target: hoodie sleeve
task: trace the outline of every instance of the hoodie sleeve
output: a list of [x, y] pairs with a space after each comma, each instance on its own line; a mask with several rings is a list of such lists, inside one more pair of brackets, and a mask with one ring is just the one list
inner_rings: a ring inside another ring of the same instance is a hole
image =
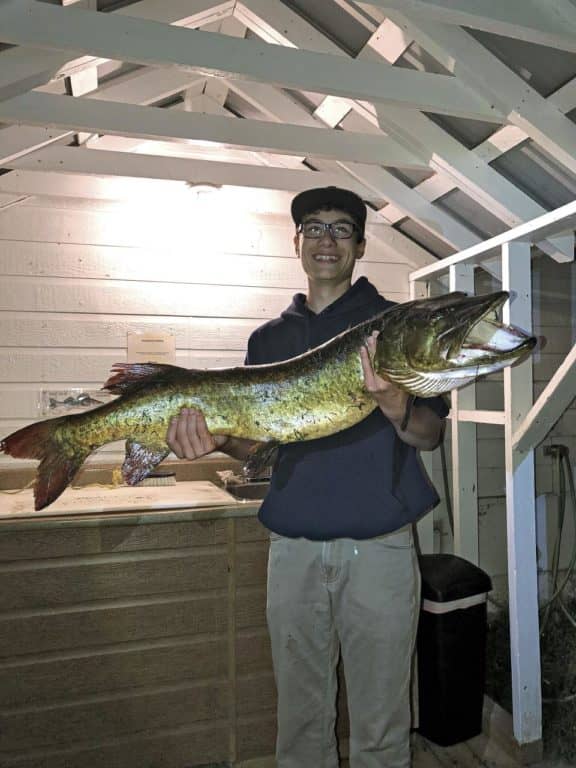
[[254, 365], [258, 364], [258, 355], [257, 351], [258, 343], [257, 337], [259, 332], [256, 329], [250, 336], [248, 340], [247, 348], [244, 363], [246, 365]]
[[425, 405], [432, 409], [440, 418], [445, 418], [450, 411], [450, 407], [448, 398], [441, 396], [430, 398], [424, 398], [416, 397], [414, 401], [414, 406]]

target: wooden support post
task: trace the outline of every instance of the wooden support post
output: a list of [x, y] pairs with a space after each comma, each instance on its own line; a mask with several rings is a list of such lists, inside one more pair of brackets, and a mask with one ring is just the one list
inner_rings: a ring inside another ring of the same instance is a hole
[[[514, 736], [528, 761], [541, 751], [542, 723], [541, 678], [539, 636], [537, 568], [536, 555], [536, 518], [534, 461], [533, 450], [519, 452], [513, 448], [513, 434], [530, 409], [532, 402], [532, 360], [529, 358], [521, 364], [504, 370], [506, 481], [508, 551], [508, 569]], [[503, 288], [514, 293], [503, 309], [503, 321], [529, 330], [532, 326], [531, 309], [531, 264], [529, 243], [515, 242], [502, 245]]]
[[541, 494], [536, 499], [536, 526], [537, 548], [538, 576], [539, 600], [541, 602], [550, 599], [550, 564], [549, 551], [548, 528], [549, 494]]
[[228, 666], [228, 717], [229, 723], [228, 744], [230, 764], [235, 766], [237, 759], [237, 680], [238, 676], [236, 654], [237, 629], [236, 624], [237, 601], [236, 564], [236, 519], [232, 517], [227, 520], [227, 559], [228, 581], [227, 624]]
[[[478, 505], [477, 480], [477, 458], [476, 423], [459, 421], [458, 414], [461, 409], [474, 410], [476, 406], [475, 384], [463, 388], [452, 392], [452, 431], [453, 503], [454, 529], [454, 553], [475, 564], [479, 562]], [[450, 267], [450, 290], [474, 294], [474, 266], [467, 264], [458, 264]]]
[[[420, 550], [422, 554], [434, 554], [434, 516], [432, 511], [423, 517], [417, 524], [418, 541]], [[425, 282], [410, 281], [410, 300], [426, 297], [426, 286]], [[420, 457], [425, 470], [431, 479], [433, 474], [432, 459], [432, 452], [421, 452]]]

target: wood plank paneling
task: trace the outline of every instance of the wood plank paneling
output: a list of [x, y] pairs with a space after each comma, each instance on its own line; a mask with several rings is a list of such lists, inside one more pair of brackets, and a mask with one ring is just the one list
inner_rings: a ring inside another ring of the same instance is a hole
[[65, 701], [126, 687], [127, 683], [141, 688], [179, 683], [183, 681], [224, 676], [227, 672], [226, 637], [222, 634], [217, 636], [204, 636], [173, 638], [157, 641], [143, 641], [93, 650], [71, 651], [66, 654], [44, 654], [32, 660], [28, 656], [20, 660], [0, 663], [0, 707], [12, 707], [39, 706], [57, 699]]
[[[293, 290], [280, 288], [269, 289], [240, 286], [140, 283], [133, 281], [92, 281], [81, 279], [65, 281], [52, 277], [30, 279], [17, 277], [8, 277], [3, 280], [2, 291], [0, 295], [0, 311], [17, 311], [25, 307], [34, 312], [50, 312], [57, 308], [59, 312], [70, 313], [145, 315], [161, 315], [227, 318], [259, 319], [263, 322], [279, 315], [292, 301]], [[388, 291], [387, 295], [392, 300], [400, 299], [404, 295]]]
[[69, 704], [8, 711], [2, 715], [3, 748], [10, 751], [27, 750], [58, 746], [68, 746], [71, 742], [104, 738], [112, 733], [116, 736], [137, 732], [145, 721], [154, 724], [155, 729], [169, 728], [201, 721], [213, 721], [226, 717], [227, 711], [226, 678], [214, 681], [186, 683], [174, 686], [173, 690], [162, 688], [152, 692], [132, 690], [123, 694], [94, 696], [92, 702], [73, 701]]
[[[134, 521], [126, 519], [114, 525], [107, 525], [103, 522], [96, 526], [58, 526], [3, 532], [0, 525], [0, 562], [11, 560], [20, 562], [24, 560], [69, 557], [94, 554], [159, 550], [167, 548], [191, 548], [226, 544], [226, 524], [224, 520], [212, 520], [153, 523], [143, 526]], [[245, 536], [256, 536], [260, 525], [257, 520], [250, 520], [250, 526]]]
[[[49, 277], [68, 279], [89, 279], [146, 282], [224, 285], [247, 285], [253, 287], [282, 288], [297, 291], [305, 290], [306, 280], [299, 261], [296, 257], [259, 254], [247, 256], [241, 253], [211, 253], [208, 259], [199, 254], [183, 255], [181, 247], [154, 251], [138, 248], [105, 247], [57, 243], [35, 243], [0, 240], [0, 276]], [[386, 283], [388, 292], [406, 293], [410, 266], [399, 262], [384, 262], [372, 257], [369, 247], [366, 255], [357, 266], [357, 275], [368, 274], [377, 283]]]
[[2, 224], [2, 239], [46, 243], [66, 243], [103, 246], [157, 248], [163, 250], [178, 247], [185, 253], [266, 253], [279, 256], [292, 254], [293, 226], [265, 227], [245, 216], [233, 225], [222, 226], [221, 218], [194, 214], [189, 207], [187, 216], [183, 216], [184, 211], [166, 211], [160, 218], [157, 209], [148, 216], [141, 206], [124, 206], [117, 211], [97, 211], [50, 209], [39, 206], [13, 207], [3, 213]]
[[237, 693], [238, 707], [243, 716], [256, 714], [262, 712], [267, 712], [274, 711], [276, 700], [276, 690], [272, 671], [269, 669], [265, 671], [252, 673], [240, 672], [237, 682]]
[[[221, 216], [198, 210], [184, 199], [186, 215], [173, 203], [162, 217], [145, 215], [141, 207], [118, 203], [102, 205], [37, 196], [26, 205], [4, 211], [0, 233], [0, 311], [2, 319], [0, 341], [0, 434], [5, 435], [40, 416], [41, 389], [98, 388], [105, 380], [113, 363], [125, 361], [127, 334], [160, 331], [175, 335], [177, 364], [190, 368], [226, 367], [243, 363], [248, 336], [260, 323], [277, 316], [288, 305], [295, 291], [304, 289], [305, 280], [293, 246], [294, 226], [288, 216], [244, 215], [237, 219], [227, 215], [225, 228], [221, 226]], [[391, 258], [390, 250], [375, 241], [357, 268], [393, 300], [407, 299], [407, 265]], [[92, 460], [118, 460], [122, 445], [110, 444]], [[1, 456], [0, 467], [13, 466]]]
[[71, 768], [152, 768], [159, 765], [163, 768], [186, 768], [201, 759], [207, 764], [225, 761], [227, 757], [227, 723], [200, 723], [196, 726], [158, 730], [152, 728], [146, 732], [142, 730], [135, 735], [85, 743], [77, 741], [67, 749], [37, 750], [28, 757], [12, 753], [3, 755], [3, 767], [8, 768]]
[[[90, 350], [81, 355], [75, 350], [42, 349], [36, 350], [0, 350], [0, 364], [5, 372], [4, 379], [7, 383], [28, 382], [32, 379], [45, 385], [50, 384], [46, 389], [66, 389], [67, 383], [99, 381], [102, 386], [109, 375], [112, 366], [119, 362], [126, 362], [126, 353], [123, 349], [112, 353], [108, 350]], [[230, 352], [196, 350], [184, 352], [178, 352], [176, 356], [176, 364], [183, 367], [204, 369], [206, 368], [231, 367], [244, 364], [244, 353], [235, 351]], [[4, 411], [2, 415], [9, 416]]]
[[81, 279], [63, 281], [57, 278], [37, 278], [33, 280], [26, 278], [11, 277], [3, 279], [0, 310], [20, 310], [25, 306], [29, 311], [50, 312], [57, 308], [59, 312], [76, 312], [83, 313], [172, 315], [189, 316], [268, 319], [277, 316], [290, 302], [293, 292], [287, 289], [258, 289], [241, 286], [230, 287], [203, 285], [139, 283], [131, 281], [92, 281]]
[[2, 317], [1, 347], [39, 348], [54, 347], [56, 340], [58, 348], [108, 349], [125, 350], [127, 333], [152, 333], [160, 331], [174, 335], [178, 351], [194, 349], [236, 351], [244, 353], [249, 335], [261, 322], [256, 319], [218, 318], [125, 315], [54, 313], [49, 312], [41, 313], [31, 307], [32, 311], [18, 312], [5, 311]]
[[[95, 648], [112, 643], [122, 643], [137, 640], [220, 632], [226, 630], [226, 609], [223, 590], [206, 595], [199, 596], [195, 594], [134, 599], [127, 601], [103, 601], [86, 606], [71, 606], [57, 610], [49, 608], [35, 611], [23, 611], [0, 615], [0, 656], [32, 654], [77, 648]], [[250, 596], [238, 609], [243, 619], [243, 626], [256, 626], [261, 615], [262, 598]]]
[[[4, 588], [0, 606], [0, 695], [3, 765], [101, 767], [184, 766], [229, 758], [230, 727], [241, 751], [261, 756], [273, 749], [275, 694], [265, 616], [265, 588], [268, 541], [266, 532], [247, 509], [245, 519], [189, 521], [169, 520], [148, 525], [142, 512], [117, 524], [103, 521], [93, 526], [53, 521], [42, 532], [33, 526], [13, 528], [0, 525], [0, 578]], [[244, 727], [258, 731], [245, 746]], [[235, 550], [233, 574], [228, 571], [230, 546]], [[218, 739], [218, 748], [202, 739], [206, 732]], [[236, 691], [234, 709], [230, 709], [230, 690]], [[262, 730], [257, 724], [263, 719], [270, 723]], [[234, 625], [238, 636], [226, 635]], [[238, 680], [231, 690], [231, 675]]]
[[266, 626], [259, 627], [246, 630], [238, 631], [236, 635], [236, 655], [238, 668], [243, 673], [247, 673], [271, 669], [271, 655], [270, 640]]
[[172, 595], [189, 592], [191, 585], [201, 585], [204, 592], [225, 588], [227, 581], [227, 564], [224, 550], [212, 547], [206, 551], [185, 550], [113, 555], [99, 555], [70, 560], [54, 559], [46, 561], [26, 561], [23, 565], [11, 564], [0, 567], [0, 581], [3, 585], [0, 595], [0, 611], [13, 611], [61, 606], [79, 603], [84, 605], [100, 600], [105, 595], [107, 600], [128, 599], [142, 594], [142, 585], [148, 585], [145, 592], [149, 596], [165, 594]]

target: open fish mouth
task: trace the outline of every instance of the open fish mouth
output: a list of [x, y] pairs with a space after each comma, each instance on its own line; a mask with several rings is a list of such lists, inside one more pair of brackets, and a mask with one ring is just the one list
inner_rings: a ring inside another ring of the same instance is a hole
[[[512, 358], [523, 359], [534, 347], [537, 341], [535, 337], [512, 325], [505, 325], [500, 322], [496, 314], [510, 296], [506, 291], [485, 297], [485, 307], [482, 307], [482, 296], [476, 308], [476, 317], [470, 317], [465, 335], [460, 342], [452, 345], [449, 361], [458, 368], [483, 364], [487, 366], [498, 365]], [[482, 312], [478, 318], [477, 311]]]

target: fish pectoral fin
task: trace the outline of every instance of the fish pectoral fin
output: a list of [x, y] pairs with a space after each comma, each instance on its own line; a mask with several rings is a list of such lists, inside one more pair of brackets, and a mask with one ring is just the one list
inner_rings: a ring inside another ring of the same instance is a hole
[[168, 447], [164, 444], [143, 444], [133, 440], [126, 440], [126, 455], [122, 467], [122, 474], [124, 481], [130, 485], [135, 485], [142, 480], [168, 455], [169, 451]]
[[280, 443], [276, 441], [271, 441], [264, 443], [258, 443], [251, 448], [242, 469], [244, 477], [251, 479], [260, 476], [266, 468], [272, 466], [275, 462], [277, 453]]

